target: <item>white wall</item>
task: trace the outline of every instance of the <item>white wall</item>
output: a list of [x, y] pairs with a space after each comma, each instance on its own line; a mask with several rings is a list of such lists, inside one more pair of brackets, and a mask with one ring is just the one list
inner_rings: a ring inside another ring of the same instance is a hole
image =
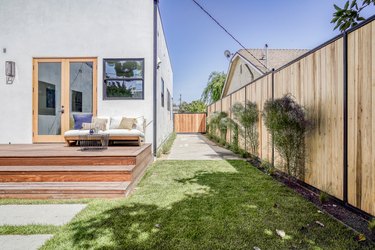
[[[167, 91], [168, 89], [173, 98], [173, 73], [172, 69], [164, 32], [159, 12], [158, 18], [157, 51], [157, 55], [160, 61], [159, 67], [157, 71], [157, 147], [159, 147], [168, 137], [173, 131], [173, 116], [172, 99], [170, 110], [168, 110], [168, 96]], [[161, 79], [165, 80], [164, 81], [164, 107], [161, 106], [161, 91], [162, 83]]]
[[[32, 57], [98, 57], [98, 115], [117, 115], [122, 114], [132, 116], [143, 114], [148, 122], [153, 120], [153, 4], [154, 0], [31, 0], [0, 0], [0, 108], [1, 112], [0, 127], [0, 143], [32, 143]], [[103, 58], [144, 58], [145, 62], [145, 88], [145, 100], [103, 100], [102, 78]], [[13, 85], [5, 85], [4, 65], [7, 60], [16, 61], [16, 77]], [[147, 126], [146, 137], [146, 142], [152, 142], [152, 124]], [[2, 48], [8, 50], [3, 54]]]
[[223, 97], [232, 93], [251, 82], [252, 81], [257, 78], [261, 76], [261, 74], [257, 71], [244, 60], [241, 57], [237, 56], [232, 62], [227, 83], [226, 89], [224, 93]]

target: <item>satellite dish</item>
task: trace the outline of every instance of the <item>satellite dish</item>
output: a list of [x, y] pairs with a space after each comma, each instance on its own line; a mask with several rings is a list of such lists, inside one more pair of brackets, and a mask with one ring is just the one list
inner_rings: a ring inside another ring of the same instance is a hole
[[225, 50], [224, 53], [225, 57], [229, 59], [232, 55], [232, 54], [229, 50]]

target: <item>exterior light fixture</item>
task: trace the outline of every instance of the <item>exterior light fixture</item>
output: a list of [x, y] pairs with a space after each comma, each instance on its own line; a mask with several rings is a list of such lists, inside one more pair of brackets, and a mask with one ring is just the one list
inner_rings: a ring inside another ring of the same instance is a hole
[[5, 63], [5, 67], [6, 83], [8, 84], [12, 84], [14, 80], [15, 76], [15, 62], [11, 61], [6, 61]]
[[157, 69], [159, 69], [162, 62], [160, 58], [158, 56], [157, 58]]

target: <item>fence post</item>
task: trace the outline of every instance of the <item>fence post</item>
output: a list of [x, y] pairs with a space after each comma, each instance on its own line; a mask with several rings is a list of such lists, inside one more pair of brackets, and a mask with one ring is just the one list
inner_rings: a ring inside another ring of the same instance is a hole
[[348, 33], [344, 31], [343, 38], [343, 110], [343, 147], [343, 200], [346, 205], [348, 202], [348, 146], [348, 53], [347, 55], [348, 49]]
[[[246, 140], [247, 136], [247, 130], [245, 126], [244, 131], [245, 129], [244, 140], [245, 152], [247, 152], [247, 138]], [[247, 86], [245, 86], [245, 101], [244, 103], [245, 113], [246, 111], [247, 95]]]
[[[230, 96], [230, 106], [228, 111], [230, 114], [230, 119], [231, 121], [233, 117], [232, 116], [232, 111], [231, 113], [232, 105], [232, 93]], [[230, 134], [230, 142], [228, 143], [232, 144], [232, 129], [231, 127], [233, 126], [230, 126], [229, 130]]]
[[[274, 146], [273, 133], [271, 135], [272, 147], [272, 151], [271, 155], [272, 153], [271, 159], [272, 157], [272, 167], [275, 167], [275, 159], [274, 152], [275, 154], [274, 150]], [[272, 74], [271, 90], [272, 88], [272, 100], [274, 100], [274, 74], [275, 70], [273, 67], [272, 71], [271, 76]]]

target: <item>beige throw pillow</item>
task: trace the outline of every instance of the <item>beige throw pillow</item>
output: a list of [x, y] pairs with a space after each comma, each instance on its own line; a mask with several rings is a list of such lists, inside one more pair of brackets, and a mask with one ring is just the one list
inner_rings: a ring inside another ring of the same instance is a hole
[[92, 123], [82, 123], [82, 130], [89, 130], [94, 128], [94, 124]]
[[136, 122], [137, 121], [133, 118], [129, 118], [123, 117], [118, 128], [121, 129], [127, 129], [131, 130]]
[[94, 128], [98, 128], [100, 130], [104, 131], [106, 130], [107, 120], [108, 119], [102, 118], [93, 117], [92, 119], [92, 123], [94, 126]]

